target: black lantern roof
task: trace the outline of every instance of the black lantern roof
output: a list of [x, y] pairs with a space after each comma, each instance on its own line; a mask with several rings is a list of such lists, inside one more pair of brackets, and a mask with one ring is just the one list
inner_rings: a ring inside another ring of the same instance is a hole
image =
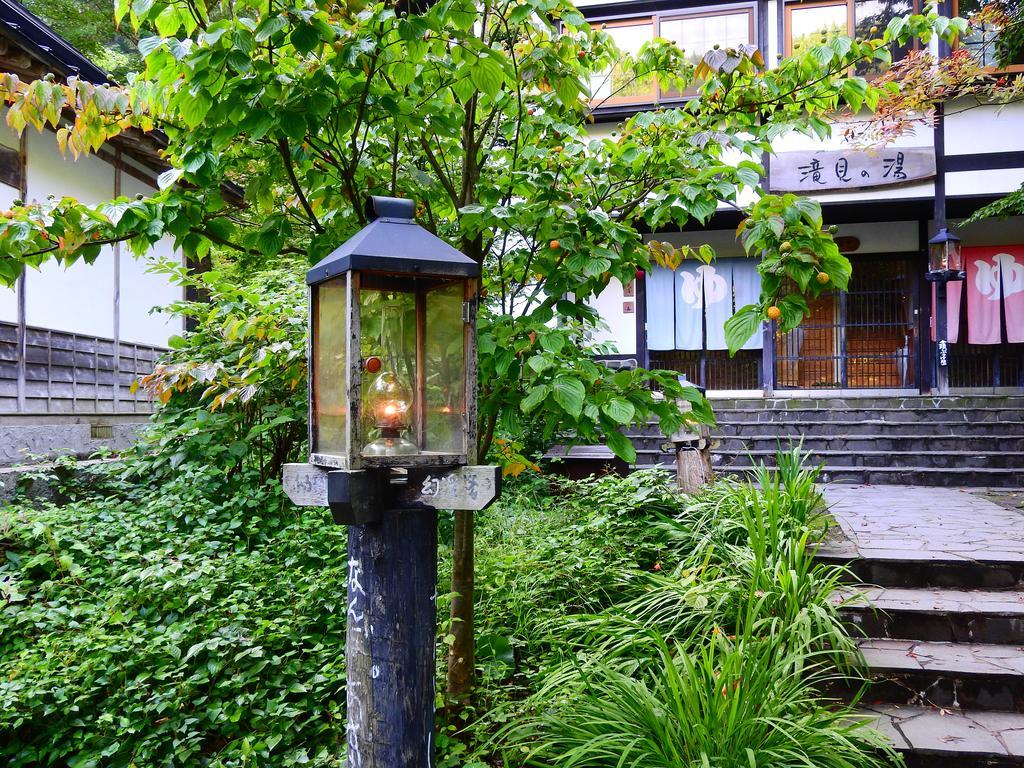
[[961, 238], [950, 232], [946, 227], [942, 227], [935, 236], [928, 240], [929, 245], [940, 245], [948, 243], [957, 243], [961, 242]]
[[313, 285], [351, 270], [362, 270], [439, 277], [479, 277], [480, 265], [415, 222], [415, 204], [412, 200], [373, 196], [368, 203], [368, 214], [373, 221], [309, 270], [306, 279], [307, 284]]

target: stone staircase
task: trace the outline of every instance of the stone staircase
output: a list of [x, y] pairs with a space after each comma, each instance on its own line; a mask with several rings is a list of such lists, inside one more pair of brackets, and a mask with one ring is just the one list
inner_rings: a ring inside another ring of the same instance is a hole
[[855, 577], [871, 586], [851, 586], [835, 596], [847, 623], [864, 637], [859, 643], [872, 681], [859, 706], [905, 757], [908, 768], [1024, 766], [1024, 515], [1024, 511], [1005, 509], [967, 491], [933, 488], [831, 486], [825, 490], [845, 537], [818, 552], [820, 560], [849, 564]]
[[[946, 486], [1018, 486], [1024, 475], [1024, 396], [973, 396], [945, 397], [892, 397], [789, 399], [780, 398], [712, 400], [720, 426], [713, 430], [712, 461], [718, 473], [743, 473], [756, 461], [772, 462], [777, 449], [799, 441], [824, 467], [822, 479], [828, 482]], [[674, 453], [655, 423], [629, 433], [638, 450], [637, 465], [673, 465]]]

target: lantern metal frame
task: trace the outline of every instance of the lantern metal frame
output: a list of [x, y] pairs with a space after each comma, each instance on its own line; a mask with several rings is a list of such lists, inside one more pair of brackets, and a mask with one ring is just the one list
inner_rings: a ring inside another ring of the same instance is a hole
[[[415, 202], [401, 198], [371, 197], [366, 207], [370, 223], [307, 272], [309, 318], [308, 379], [309, 403], [309, 463], [319, 467], [352, 471], [376, 468], [439, 468], [475, 464], [477, 367], [476, 326], [480, 265], [415, 222]], [[363, 360], [361, 352], [361, 294], [365, 277], [371, 284], [378, 278], [411, 280], [416, 301], [415, 382], [408, 382], [413, 390], [414, 429], [418, 428], [419, 453], [389, 456], [363, 456], [359, 431], [363, 392]], [[431, 287], [460, 281], [463, 287], [462, 323], [464, 338], [463, 386], [465, 407], [462, 451], [452, 453], [424, 451], [426, 374], [426, 294]], [[319, 286], [345, 276], [345, 381], [339, 382], [347, 407], [343, 453], [319, 451], [315, 375]]]
[[[929, 239], [928, 243], [929, 251], [928, 255], [929, 267], [926, 277], [927, 281], [945, 283], [964, 280], [967, 274], [962, 268], [962, 255], [956, 269], [947, 268], [937, 269], [932, 269], [932, 251], [936, 246], [940, 246], [945, 250], [953, 247], [960, 253], [961, 238], [951, 232], [945, 227], [941, 227], [935, 236]], [[948, 258], [945, 263], [948, 265]]]

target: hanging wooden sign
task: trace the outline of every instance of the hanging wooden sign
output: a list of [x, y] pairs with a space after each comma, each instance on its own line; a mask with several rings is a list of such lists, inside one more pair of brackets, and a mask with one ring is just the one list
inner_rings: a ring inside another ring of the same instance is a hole
[[911, 183], [934, 178], [936, 171], [934, 148], [922, 148], [888, 148], [872, 153], [854, 150], [826, 150], [799, 152], [782, 152], [771, 157], [768, 189], [773, 192], [806, 192], [842, 190], [854, 190]]

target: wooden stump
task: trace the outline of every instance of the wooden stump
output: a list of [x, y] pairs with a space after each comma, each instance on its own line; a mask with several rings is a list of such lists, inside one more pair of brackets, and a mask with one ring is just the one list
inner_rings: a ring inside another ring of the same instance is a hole
[[433, 507], [385, 511], [380, 522], [348, 527], [348, 621], [346, 639], [347, 691], [347, 753], [349, 768], [431, 768], [434, 764], [433, 720], [434, 714], [437, 551], [437, 513]]
[[699, 492], [712, 480], [712, 474], [709, 448], [685, 447], [676, 451], [677, 485], [681, 493], [691, 495]]

